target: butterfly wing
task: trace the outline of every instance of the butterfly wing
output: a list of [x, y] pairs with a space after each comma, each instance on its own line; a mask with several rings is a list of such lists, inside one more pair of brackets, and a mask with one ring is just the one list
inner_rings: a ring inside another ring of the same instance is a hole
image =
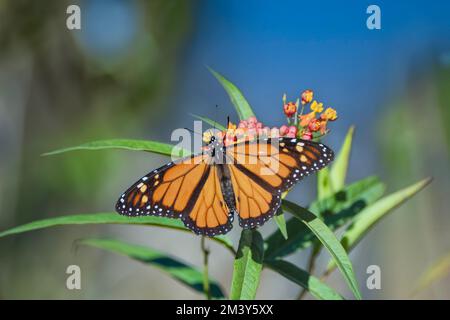
[[196, 233], [210, 236], [214, 236], [220, 234], [224, 234], [231, 230], [234, 216], [234, 212], [230, 210], [224, 200], [219, 177], [219, 168], [215, 165], [210, 165], [208, 171], [208, 175], [191, 211], [187, 216], [183, 217], [184, 224]]
[[240, 225], [245, 228], [249, 228], [263, 224], [276, 213], [281, 204], [281, 194], [307, 175], [319, 170], [333, 160], [334, 154], [332, 150], [323, 144], [294, 138], [280, 138], [275, 141], [269, 139], [262, 141], [253, 141], [241, 143], [227, 150], [227, 157], [233, 161], [229, 166], [236, 202], [236, 208], [239, 214]]
[[197, 234], [214, 235], [228, 232], [231, 228], [232, 215], [224, 203], [217, 172], [216, 166], [211, 164], [211, 157], [206, 153], [185, 158], [168, 164], [147, 174], [129, 188], [118, 200], [116, 206], [116, 211], [121, 214], [133, 217], [149, 215], [173, 218], [181, 218], [185, 225]]

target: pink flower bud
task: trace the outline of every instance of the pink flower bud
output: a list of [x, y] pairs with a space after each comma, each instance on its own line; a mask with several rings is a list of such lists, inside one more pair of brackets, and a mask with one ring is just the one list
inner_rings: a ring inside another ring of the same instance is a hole
[[248, 118], [247, 121], [249, 124], [252, 123], [256, 125], [257, 121], [258, 122], [256, 117], [254, 116], [252, 116]]
[[280, 135], [282, 136], [286, 135], [289, 131], [289, 129], [287, 125], [282, 125], [279, 130]]
[[238, 126], [240, 128], [247, 128], [248, 124], [247, 121], [243, 120], [241, 121], [240, 122]]
[[263, 128], [263, 124], [260, 122], [259, 121], [256, 125], [256, 128]]
[[312, 133], [310, 132], [305, 132], [304, 134], [303, 132], [302, 139], [305, 140], [311, 140], [312, 138]]
[[285, 136], [291, 138], [295, 138], [296, 136], [296, 134], [292, 132], [288, 132]]
[[297, 134], [297, 127], [295, 126], [290, 126], [289, 129], [289, 133], [292, 133]]

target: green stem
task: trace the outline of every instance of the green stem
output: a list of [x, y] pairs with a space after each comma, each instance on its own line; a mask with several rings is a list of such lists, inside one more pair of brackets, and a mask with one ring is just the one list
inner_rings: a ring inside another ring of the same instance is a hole
[[[307, 270], [309, 274], [312, 274], [314, 272], [316, 259], [320, 250], [319, 251], [320, 246], [315, 245], [313, 248], [311, 253], [309, 257], [308, 265]], [[303, 288], [299, 294], [297, 298], [297, 300], [302, 300], [305, 296], [307, 292], [307, 290]]]
[[206, 237], [202, 235], [201, 240], [201, 247], [203, 254], [203, 262], [204, 266], [203, 271], [203, 289], [207, 300], [211, 300], [211, 295], [209, 282], [208, 265], [208, 257], [210, 252], [209, 251], [206, 247], [205, 245], [205, 241]]

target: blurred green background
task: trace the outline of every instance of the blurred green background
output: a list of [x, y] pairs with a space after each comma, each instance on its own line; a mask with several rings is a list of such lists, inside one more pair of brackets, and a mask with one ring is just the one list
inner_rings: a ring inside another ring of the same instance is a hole
[[[382, 30], [368, 30], [366, 8], [370, 3], [351, 1], [343, 7], [339, 1], [205, 1], [162, 0], [140, 1], [106, 0], [65, 1], [0, 0], [0, 230], [38, 219], [70, 214], [112, 211], [118, 195], [139, 177], [166, 162], [165, 158], [149, 154], [121, 151], [76, 152], [52, 157], [39, 157], [44, 152], [93, 140], [111, 138], [151, 139], [169, 142], [172, 129], [193, 126], [191, 113], [201, 114], [224, 123], [227, 115], [237, 120], [227, 96], [205, 66], [210, 66], [223, 74], [242, 89], [261, 121], [272, 127], [284, 123], [280, 98], [285, 91], [294, 101], [303, 89], [312, 88], [318, 99], [338, 110], [339, 118], [325, 142], [333, 148], [338, 149], [349, 125], [356, 124], [356, 135], [349, 175], [350, 181], [376, 173], [388, 184], [388, 193], [428, 176], [436, 178], [430, 186], [379, 224], [351, 255], [365, 298], [399, 299], [409, 298], [419, 275], [436, 260], [450, 251], [449, 183], [450, 109], [450, 3], [438, 0], [432, 5], [426, 1], [378, 1], [382, 14]], [[0, 298], [73, 298], [196, 299], [202, 297], [154, 269], [113, 254], [90, 248], [73, 249], [73, 240], [85, 237], [114, 237], [153, 247], [177, 256], [195, 265], [201, 265], [200, 239], [193, 235], [163, 229], [127, 226], [74, 226], [48, 229], [0, 239]], [[290, 299], [298, 295], [298, 287], [275, 273], [264, 270], [257, 299]], [[211, 243], [210, 274], [228, 288], [231, 280], [233, 256]], [[315, 177], [309, 177], [288, 196], [305, 206], [315, 195]], [[450, 276], [414, 297], [432, 299], [450, 299]], [[369, 290], [365, 287], [366, 267], [372, 264], [380, 265], [382, 275], [382, 290]], [[82, 272], [82, 290], [66, 290], [66, 267], [72, 264], [80, 265]], [[68, 30], [66, 9], [71, 3], [81, 6], [82, 30]], [[329, 280], [341, 293], [347, 290], [340, 275], [336, 272]], [[269, 222], [262, 229], [263, 236], [276, 229], [275, 223]], [[305, 256], [297, 254], [289, 260], [304, 266]], [[238, 241], [240, 228], [236, 225], [230, 235]], [[325, 252], [320, 261], [328, 261]]]

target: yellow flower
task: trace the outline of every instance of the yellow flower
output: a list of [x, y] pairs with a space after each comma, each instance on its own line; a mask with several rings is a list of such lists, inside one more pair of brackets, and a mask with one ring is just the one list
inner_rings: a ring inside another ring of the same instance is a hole
[[323, 103], [319, 103], [315, 100], [314, 100], [311, 105], [310, 107], [313, 112], [315, 112], [319, 113], [323, 111]]
[[237, 127], [237, 125], [232, 123], [233, 122], [229, 122], [228, 125], [228, 129], [231, 130], [235, 130]]
[[304, 105], [311, 102], [313, 98], [313, 91], [311, 90], [305, 90], [301, 95], [301, 103]]
[[321, 116], [322, 119], [326, 120], [333, 121], [337, 119], [337, 113], [335, 109], [328, 107], [325, 111]]
[[214, 134], [210, 131], [205, 131], [203, 134], [203, 140], [205, 143], [209, 143], [210, 142], [213, 135]]

